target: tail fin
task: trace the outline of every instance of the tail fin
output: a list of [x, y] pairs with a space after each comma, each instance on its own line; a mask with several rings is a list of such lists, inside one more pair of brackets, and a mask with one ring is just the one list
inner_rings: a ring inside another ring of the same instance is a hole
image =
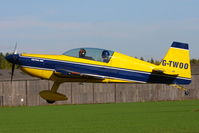
[[190, 55], [189, 48], [188, 44], [184, 43], [177, 42], [173, 42], [171, 46], [166, 55], [162, 61], [159, 67], [163, 70], [165, 74], [172, 75], [178, 75], [176, 76], [182, 79], [189, 80], [190, 82], [182, 83], [185, 84], [189, 84], [191, 82], [191, 72], [190, 59]]

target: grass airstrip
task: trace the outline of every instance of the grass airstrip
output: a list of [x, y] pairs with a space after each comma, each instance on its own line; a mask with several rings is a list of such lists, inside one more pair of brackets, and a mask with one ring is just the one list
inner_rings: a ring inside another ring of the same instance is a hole
[[187, 101], [178, 101], [156, 102], [130, 103], [106, 104], [73, 105], [46, 106], [24, 107], [6, 107], [0, 108], [0, 133], [199, 133], [199, 100], [189, 100]]

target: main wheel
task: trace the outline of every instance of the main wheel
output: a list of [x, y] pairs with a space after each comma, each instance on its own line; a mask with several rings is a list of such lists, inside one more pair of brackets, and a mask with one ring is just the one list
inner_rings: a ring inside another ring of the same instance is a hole
[[55, 103], [55, 101], [47, 100], [46, 99], [47, 103], [51, 104]]

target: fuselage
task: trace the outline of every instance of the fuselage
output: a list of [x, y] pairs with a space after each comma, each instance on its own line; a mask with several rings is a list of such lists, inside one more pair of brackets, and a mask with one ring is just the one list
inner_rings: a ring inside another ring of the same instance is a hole
[[[166, 75], [160, 75], [156, 73], [153, 73], [154, 68], [156, 68], [159, 66], [125, 55], [117, 52], [113, 52], [109, 61], [110, 62], [104, 62], [75, 57], [64, 55], [53, 55], [31, 54], [22, 54], [18, 55], [18, 60], [14, 62], [20, 66], [21, 70], [31, 75], [44, 79], [53, 80], [55, 81], [60, 80], [63, 82], [109, 82], [138, 83], [155, 83], [178, 84], [189, 84], [190, 81], [183, 78], [170, 76]], [[66, 70], [74, 72], [90, 74], [94, 75], [103, 76], [103, 79], [87, 78], [76, 77], [67, 76], [67, 73], [63, 74], [59, 74], [62, 70]]]

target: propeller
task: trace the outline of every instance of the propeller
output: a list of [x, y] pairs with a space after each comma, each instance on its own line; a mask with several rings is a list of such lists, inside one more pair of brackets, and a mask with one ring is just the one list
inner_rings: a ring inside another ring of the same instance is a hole
[[[14, 74], [15, 66], [16, 65], [15, 62], [17, 58], [14, 56], [13, 56], [15, 61], [12, 63], [12, 67], [11, 76], [11, 82], [12, 82]], [[17, 55], [17, 41], [15, 44], [15, 48], [14, 49], [13, 55]]]
[[[15, 63], [13, 61], [12, 66], [11, 78], [11, 82], [12, 82], [14, 74], [15, 67]], [[13, 55], [16, 55], [17, 53], [17, 42], [16, 41], [15, 46], [14, 50]], [[14, 60], [16, 60], [16, 57], [14, 56]]]
[[6, 57], [7, 60], [11, 63], [12, 63], [12, 67], [11, 76], [11, 82], [12, 82], [14, 74], [15, 66], [17, 64], [19, 55], [17, 53], [17, 43], [16, 41], [15, 46], [13, 53], [7, 56]]

